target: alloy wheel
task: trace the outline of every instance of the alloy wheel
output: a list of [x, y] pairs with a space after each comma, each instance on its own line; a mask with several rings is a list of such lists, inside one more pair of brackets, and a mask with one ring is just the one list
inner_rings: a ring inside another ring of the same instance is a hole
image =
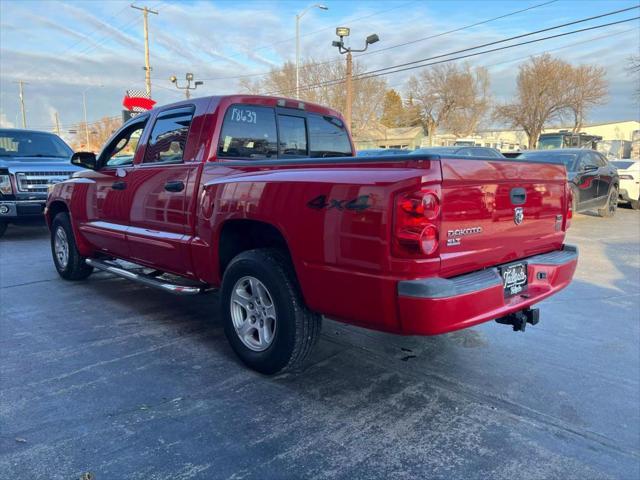
[[272, 296], [264, 284], [256, 278], [251, 276], [244, 276], [235, 283], [230, 300], [230, 308], [232, 321], [237, 335], [245, 346], [254, 351], [265, 351], [274, 341], [277, 324], [277, 318], [276, 311]]
[[69, 259], [69, 244], [66, 232], [60, 225], [56, 230], [54, 240], [54, 248], [57, 261], [60, 268], [64, 270], [67, 267]]

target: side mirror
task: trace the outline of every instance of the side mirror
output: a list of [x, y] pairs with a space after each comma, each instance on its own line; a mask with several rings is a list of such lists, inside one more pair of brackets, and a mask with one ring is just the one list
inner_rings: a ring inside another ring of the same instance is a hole
[[75, 152], [71, 158], [71, 163], [74, 165], [93, 170], [97, 170], [97, 159], [95, 153], [91, 152]]
[[583, 165], [582, 167], [582, 171], [588, 172], [590, 171], [594, 171], [598, 169], [598, 167], [594, 165]]

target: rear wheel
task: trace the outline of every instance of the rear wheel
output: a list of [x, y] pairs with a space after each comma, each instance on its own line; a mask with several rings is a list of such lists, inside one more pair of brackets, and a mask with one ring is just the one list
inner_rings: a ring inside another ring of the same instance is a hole
[[225, 271], [222, 284], [221, 297], [222, 316], [226, 336], [235, 352], [246, 365], [255, 370], [265, 374], [272, 374], [301, 367], [311, 350], [318, 340], [321, 326], [321, 317], [308, 309], [302, 299], [294, 272], [289, 259], [284, 253], [276, 249], [257, 249], [244, 252], [234, 258]]
[[65, 212], [57, 214], [52, 223], [51, 232], [51, 248], [55, 267], [61, 277], [67, 280], [80, 280], [89, 276], [93, 272], [93, 267], [88, 266], [85, 262], [85, 257], [81, 256], [77, 249], [69, 215]]
[[639, 210], [640, 208], [640, 199], [638, 200], [630, 200], [629, 203], [632, 209], [637, 210]]
[[5, 233], [7, 229], [8, 224], [4, 222], [0, 222], [0, 237], [2, 237]]
[[598, 210], [599, 216], [604, 217], [613, 217], [616, 211], [618, 202], [618, 193], [617, 188], [613, 187], [610, 192], [607, 202], [604, 208]]

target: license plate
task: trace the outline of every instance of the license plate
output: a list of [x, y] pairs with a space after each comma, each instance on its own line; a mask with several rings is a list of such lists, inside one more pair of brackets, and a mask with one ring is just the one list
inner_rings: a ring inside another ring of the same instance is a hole
[[502, 278], [504, 292], [505, 296], [510, 296], [526, 291], [528, 282], [527, 271], [527, 263], [518, 263], [505, 266], [499, 267], [499, 271]]

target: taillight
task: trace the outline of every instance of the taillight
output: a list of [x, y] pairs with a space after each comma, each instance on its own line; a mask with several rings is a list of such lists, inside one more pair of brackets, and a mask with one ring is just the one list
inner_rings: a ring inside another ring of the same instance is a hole
[[573, 216], [573, 190], [570, 188], [568, 188], [567, 195], [567, 202], [568, 202], [566, 218], [565, 225], [565, 230], [568, 229], [571, 223], [571, 220]]
[[396, 197], [393, 239], [392, 244], [392, 252], [396, 257], [420, 258], [434, 254], [438, 248], [438, 227], [441, 208], [439, 197], [439, 188], [436, 186], [417, 191], [401, 193]]

